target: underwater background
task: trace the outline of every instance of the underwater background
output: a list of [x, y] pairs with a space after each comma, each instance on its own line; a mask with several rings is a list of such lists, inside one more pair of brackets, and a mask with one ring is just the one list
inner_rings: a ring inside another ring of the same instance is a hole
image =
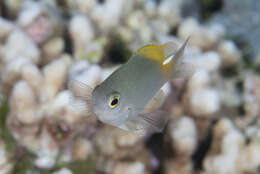
[[[198, 174], [255, 174], [260, 173], [260, 21], [260, 0], [86, 0], [0, 0], [0, 174]], [[163, 132], [142, 136], [101, 123], [93, 116], [88, 116], [80, 109], [73, 109], [68, 88], [68, 81], [75, 78], [83, 81], [93, 88], [100, 83], [122, 64], [127, 61], [138, 48], [148, 44], [161, 44], [172, 40], [181, 45], [189, 36], [191, 37], [185, 51], [185, 58], [198, 67], [196, 72], [189, 80], [172, 80], [163, 87], [168, 97], [163, 99], [165, 103], [161, 107], [168, 111], [169, 121]]]

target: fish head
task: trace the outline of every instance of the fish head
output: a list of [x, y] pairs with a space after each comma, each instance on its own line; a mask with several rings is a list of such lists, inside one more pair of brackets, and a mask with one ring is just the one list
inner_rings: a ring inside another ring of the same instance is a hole
[[124, 123], [127, 119], [130, 113], [129, 108], [130, 108], [128, 105], [126, 100], [124, 100], [124, 96], [118, 91], [106, 88], [101, 85], [95, 88], [92, 95], [93, 109], [94, 112], [98, 118], [98, 119], [104, 123], [115, 126], [118, 126]]

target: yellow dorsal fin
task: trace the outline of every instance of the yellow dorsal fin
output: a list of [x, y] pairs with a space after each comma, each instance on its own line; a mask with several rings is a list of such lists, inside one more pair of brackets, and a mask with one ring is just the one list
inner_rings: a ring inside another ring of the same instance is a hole
[[161, 65], [164, 60], [164, 50], [162, 45], [149, 45], [145, 46], [136, 51], [136, 54], [143, 56], [146, 58], [150, 59], [159, 63], [159, 65], [160, 63]]
[[164, 61], [168, 58], [176, 53], [177, 49], [177, 44], [176, 44], [173, 42], [169, 42], [161, 45], [148, 45], [143, 47], [136, 51], [136, 54], [141, 55], [145, 57], [154, 61], [155, 61], [161, 65], [164, 71], [166, 71], [170, 68], [172, 63], [173, 63], [173, 60], [171, 60], [166, 64], [164, 64]]

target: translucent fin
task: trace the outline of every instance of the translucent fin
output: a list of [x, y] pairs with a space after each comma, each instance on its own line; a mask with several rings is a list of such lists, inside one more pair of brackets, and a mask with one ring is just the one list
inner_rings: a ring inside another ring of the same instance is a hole
[[176, 43], [172, 42], [168, 42], [165, 44], [163, 44], [164, 48], [163, 47], [164, 51], [164, 58], [166, 59], [171, 56], [175, 54], [176, 53], [178, 49], [178, 45]]
[[86, 113], [83, 115], [91, 115], [92, 111], [92, 107], [91, 96], [93, 89], [83, 82], [82, 82], [78, 80], [74, 79], [68, 82], [68, 89], [71, 91], [72, 95], [70, 96], [69, 103], [71, 107], [70, 109], [76, 110], [77, 111], [81, 113]]
[[92, 88], [85, 83], [80, 81], [76, 79], [75, 79], [68, 81], [68, 89], [73, 93], [74, 97], [75, 97], [82, 100], [91, 100], [91, 93], [92, 95], [93, 88]]
[[129, 120], [124, 124], [124, 128], [135, 132], [139, 134], [150, 134], [158, 132], [162, 132], [168, 120], [167, 113], [167, 112], [159, 110], [156, 110], [152, 112], [147, 114], [140, 114], [140, 115]]
[[78, 115], [85, 116], [89, 116], [93, 115], [93, 113], [91, 107], [87, 104], [86, 103], [86, 102], [81, 100], [77, 100], [72, 97], [73, 98], [70, 98], [69, 108], [67, 108], [73, 112], [73, 113], [77, 113]]
[[190, 77], [193, 73], [194, 75], [195, 69], [192, 64], [188, 63], [189, 62], [184, 62], [184, 51], [187, 44], [189, 40], [189, 38], [186, 39], [186, 40], [180, 48], [176, 53], [170, 62], [164, 65], [164, 71], [168, 74], [169, 78], [185, 78]]
[[184, 51], [186, 46], [188, 42], [190, 37], [188, 37], [179, 50], [178, 50], [174, 56], [173, 60], [173, 64], [174, 68], [178, 68], [181, 64], [183, 61], [184, 57], [183, 54], [184, 56]]

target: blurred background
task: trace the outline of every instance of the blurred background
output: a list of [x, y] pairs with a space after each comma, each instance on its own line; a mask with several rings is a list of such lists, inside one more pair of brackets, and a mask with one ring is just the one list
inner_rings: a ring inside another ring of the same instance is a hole
[[[253, 174], [260, 173], [260, 76], [260, 48], [260, 0], [254, 0], [77, 0], [0, 0], [0, 7], [0, 174], [189, 174], [193, 173], [208, 174]], [[80, 110], [71, 109], [70, 94], [68, 87], [68, 80], [75, 78], [83, 80], [91, 87], [95, 87], [120, 65], [128, 60], [135, 50], [147, 44], [158, 44], [172, 41], [181, 44], [189, 35], [191, 38], [185, 51], [185, 58], [198, 67], [198, 71], [188, 80], [171, 81], [163, 87], [167, 95], [163, 107], [168, 110], [170, 121], [163, 132], [151, 135], [141, 136], [100, 123], [94, 116], [88, 116]]]

